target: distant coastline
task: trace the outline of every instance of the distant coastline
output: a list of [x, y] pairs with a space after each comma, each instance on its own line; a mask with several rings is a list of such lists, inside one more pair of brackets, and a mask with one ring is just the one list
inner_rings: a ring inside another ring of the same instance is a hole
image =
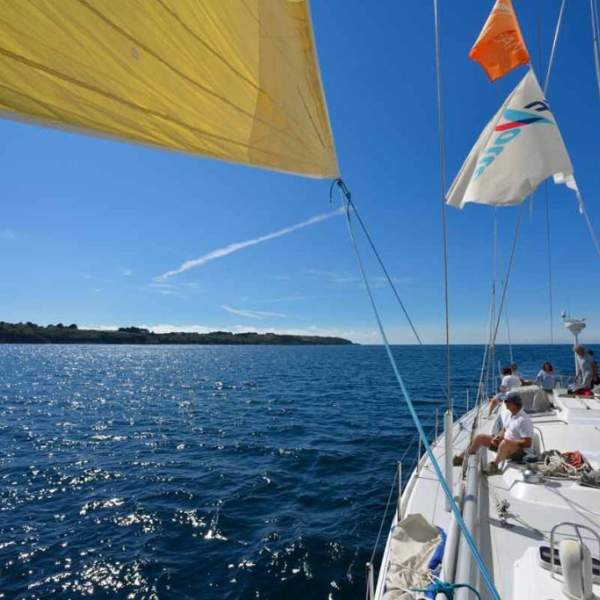
[[284, 335], [269, 333], [236, 333], [221, 331], [206, 333], [185, 332], [155, 333], [143, 328], [135, 327], [122, 327], [117, 330], [104, 330], [80, 329], [76, 324], [66, 325], [59, 323], [55, 325], [41, 326], [31, 322], [13, 324], [0, 321], [0, 344], [28, 343], [41, 344], [122, 344], [155, 345], [194, 344], [201, 345], [352, 345], [351, 341], [343, 338], [333, 337], [298, 335]]

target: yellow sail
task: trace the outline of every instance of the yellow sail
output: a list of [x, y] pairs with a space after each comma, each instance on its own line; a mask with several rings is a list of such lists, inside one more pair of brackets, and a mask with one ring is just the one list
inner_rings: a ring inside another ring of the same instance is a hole
[[0, 0], [0, 109], [5, 116], [127, 140], [287, 172], [318, 177], [336, 177], [339, 171], [316, 56], [307, 0]]

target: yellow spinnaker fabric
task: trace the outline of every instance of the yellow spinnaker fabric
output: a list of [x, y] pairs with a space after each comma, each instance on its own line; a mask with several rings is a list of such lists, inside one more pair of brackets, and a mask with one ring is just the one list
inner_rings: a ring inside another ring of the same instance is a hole
[[8, 117], [33, 121], [226, 160], [315, 177], [337, 177], [338, 173], [334, 144], [318, 69], [307, 0], [0, 0], [0, 110]]

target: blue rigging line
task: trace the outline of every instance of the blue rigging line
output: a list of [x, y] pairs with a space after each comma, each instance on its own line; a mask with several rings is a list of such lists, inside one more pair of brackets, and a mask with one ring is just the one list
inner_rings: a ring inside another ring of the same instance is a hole
[[363, 282], [365, 286], [385, 349], [397, 381], [409, 411], [420, 436], [426, 452], [458, 525], [471, 551], [474, 560], [493, 600], [501, 600], [489, 572], [473, 538], [464, 521], [437, 460], [434, 455], [409, 393], [399, 370], [391, 349], [366, 273], [352, 224], [351, 213], [353, 206], [350, 192], [341, 179], [336, 182], [345, 198], [346, 218], [349, 233]]

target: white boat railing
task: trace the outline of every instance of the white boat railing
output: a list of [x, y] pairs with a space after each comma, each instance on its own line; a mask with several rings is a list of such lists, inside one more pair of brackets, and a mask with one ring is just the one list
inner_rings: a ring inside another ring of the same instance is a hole
[[[420, 471], [421, 465], [426, 460], [426, 456], [422, 456], [422, 448], [420, 436], [416, 435], [409, 443], [406, 447], [399, 461], [398, 461], [390, 491], [370, 560], [366, 564], [366, 600], [372, 600], [381, 597], [383, 588], [383, 581], [380, 582], [381, 572], [378, 574], [377, 585], [375, 585], [375, 558], [385, 523], [387, 522], [388, 514], [394, 490], [397, 490], [397, 503], [392, 520], [391, 528], [404, 517], [402, 503], [403, 493], [409, 489], [414, 483]], [[406, 490], [403, 487], [403, 471], [404, 460], [409, 453], [415, 450], [415, 443], [417, 443], [417, 460], [413, 471], [407, 482]], [[386, 553], [390, 544], [386, 544], [381, 563], [382, 565], [386, 563]]]
[[386, 505], [377, 536], [370, 559], [366, 564], [366, 600], [374, 600], [375, 596], [375, 574], [374, 561], [387, 517], [395, 489], [397, 489], [398, 498], [393, 522], [397, 521], [402, 513], [401, 505], [402, 495], [402, 461], [398, 461], [397, 466], [393, 482], [391, 486]]
[[373, 562], [366, 562], [367, 578], [367, 597], [366, 595], [367, 600], [372, 600], [375, 596], [374, 570]]
[[[385, 585], [383, 571], [387, 563], [389, 546], [389, 532], [404, 517], [403, 506], [403, 495], [407, 497], [419, 476], [422, 466], [427, 460], [427, 456], [423, 455], [421, 437], [417, 435], [406, 447], [398, 463], [388, 499], [370, 560], [365, 563], [366, 573], [366, 600], [374, 600], [383, 596]], [[452, 518], [447, 540], [442, 567], [441, 576], [444, 581], [453, 582], [459, 553], [460, 532], [456, 520]], [[396, 507], [388, 534], [388, 542], [384, 549], [379, 573], [376, 572], [375, 559], [384, 527], [387, 520], [393, 494], [397, 489], [397, 500]], [[416, 444], [416, 463], [404, 487], [403, 478], [406, 456], [415, 449]], [[440, 412], [437, 408], [433, 413], [433, 423], [429, 424], [430, 430], [434, 435], [432, 445], [441, 442], [438, 438], [440, 431]], [[453, 423], [460, 430], [464, 430], [463, 420], [467, 417], [470, 407], [470, 395], [468, 387], [465, 396], [465, 412]], [[465, 494], [465, 484], [463, 480], [457, 488], [456, 500], [461, 507]], [[472, 427], [476, 429], [477, 416]], [[454, 430], [452, 438], [457, 434]], [[467, 548], [467, 553], [470, 558], [470, 553]]]
[[402, 461], [398, 461], [397, 470], [398, 487], [397, 508], [397, 513], [399, 522], [403, 518], [402, 511], [402, 505], [401, 507], [402, 501]]

